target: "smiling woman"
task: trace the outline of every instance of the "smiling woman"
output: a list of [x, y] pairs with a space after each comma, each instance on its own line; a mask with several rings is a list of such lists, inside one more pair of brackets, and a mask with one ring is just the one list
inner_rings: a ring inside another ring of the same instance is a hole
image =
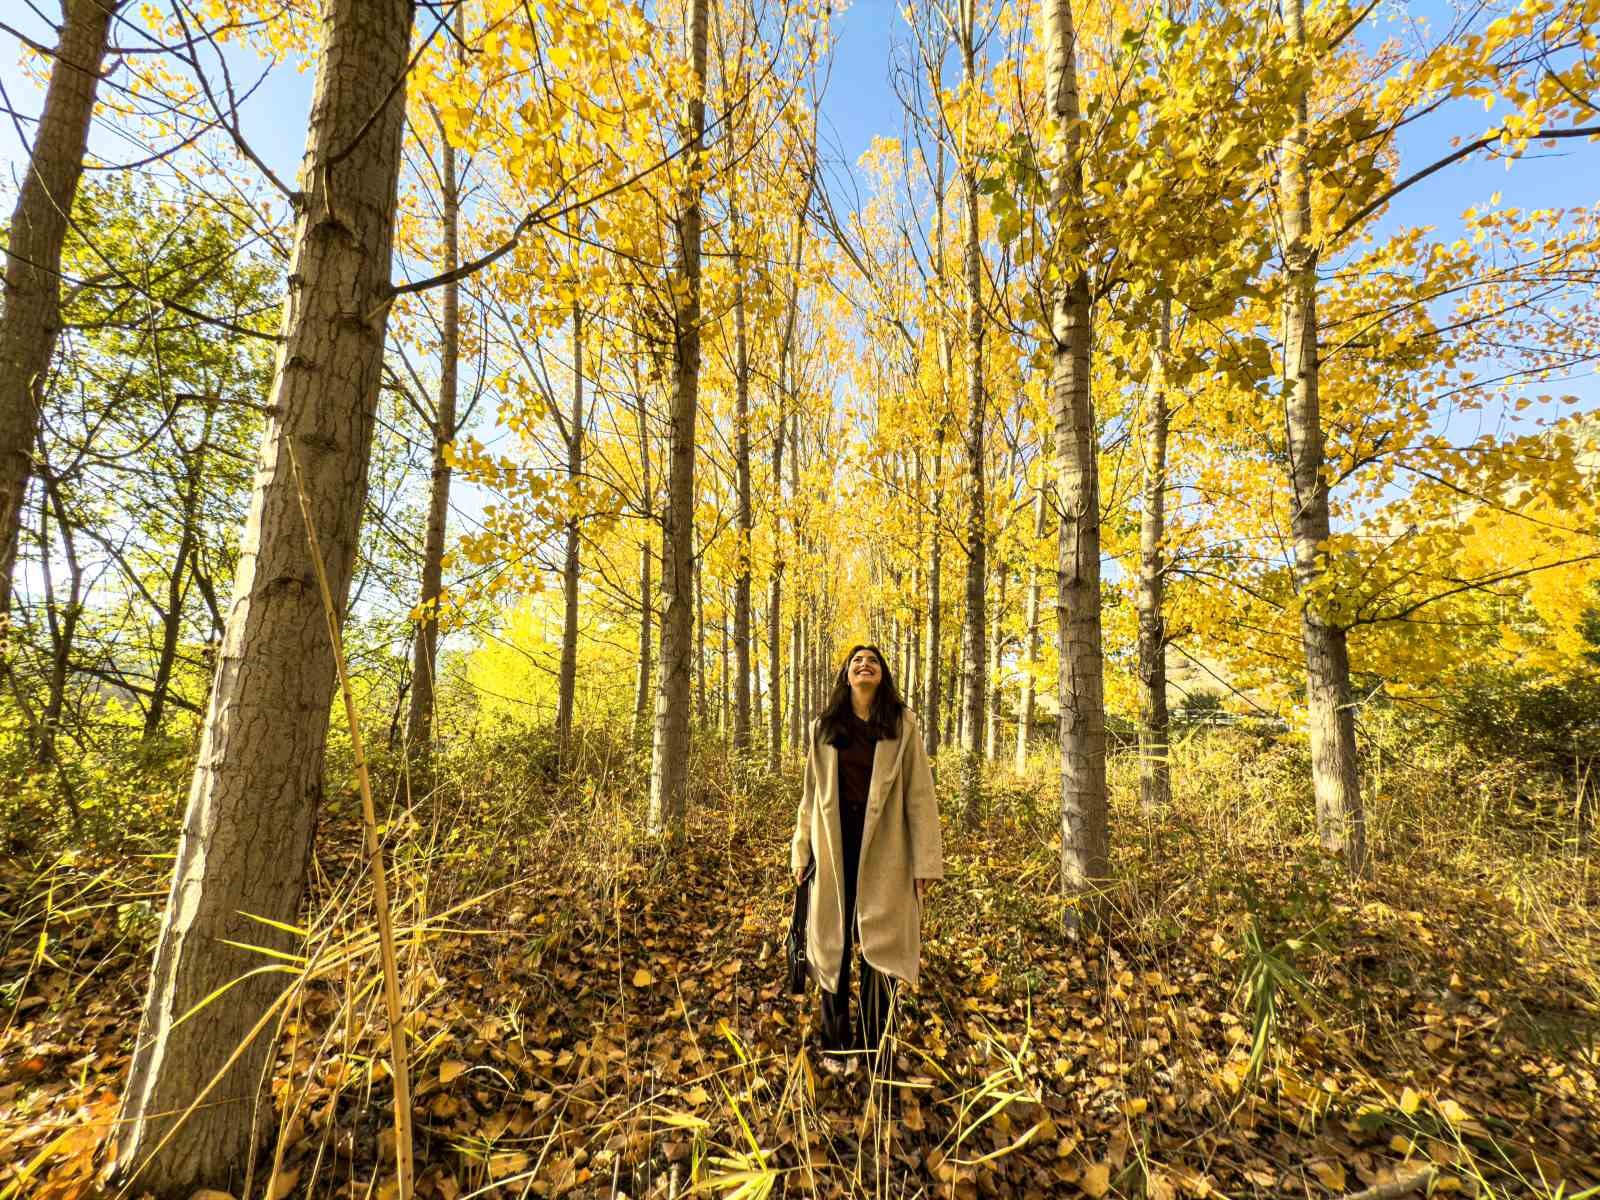
[[[857, 644], [841, 665], [827, 706], [812, 725], [790, 862], [798, 883], [813, 863], [817, 866], [807, 913], [808, 966], [823, 992], [821, 1035], [826, 1064], [838, 1070], [855, 1064], [854, 1051], [881, 1052], [891, 1031], [895, 979], [916, 983], [920, 954], [921, 903], [930, 882], [943, 876], [942, 843], [932, 778], [918, 723], [902, 702], [879, 649]], [[860, 946], [859, 1020], [852, 1020], [849, 992], [855, 946]]]

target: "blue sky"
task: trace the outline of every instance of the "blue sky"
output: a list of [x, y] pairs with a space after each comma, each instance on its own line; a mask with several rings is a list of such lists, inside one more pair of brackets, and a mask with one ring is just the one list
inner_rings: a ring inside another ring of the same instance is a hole
[[[1460, 213], [1500, 192], [1502, 204], [1531, 208], [1593, 204], [1600, 195], [1600, 145], [1575, 141], [1519, 162], [1507, 170], [1504, 164], [1477, 159], [1450, 168], [1409, 191], [1379, 223], [1380, 234], [1403, 225], [1431, 225], [1450, 238], [1461, 229]], [[897, 0], [859, 0], [835, 18], [835, 62], [822, 113], [825, 152], [836, 156], [835, 172], [849, 168], [876, 134], [899, 136], [902, 126], [899, 105], [889, 83], [888, 63], [891, 41], [904, 36]], [[283, 179], [294, 177], [303, 148], [313, 73], [285, 67], [275, 71], [242, 111], [242, 127], [252, 145]], [[23, 148], [19, 127], [29, 133], [43, 94], [19, 69], [16, 41], [0, 32], [0, 82], [21, 120], [0, 118], [0, 173], [12, 193]], [[1450, 137], [1480, 133], [1490, 118], [1477, 103], [1451, 106], [1405, 130], [1401, 138], [1402, 171], [1408, 172], [1450, 150]], [[1375, 18], [1368, 35], [1374, 38], [1398, 27], [1393, 23], [1446, 10], [1438, 0], [1384, 8], [1388, 16]], [[53, 42], [54, 34], [26, 6], [8, 5], [7, 21], [40, 41]], [[1575, 392], [1584, 398], [1584, 407], [1600, 406], [1600, 387], [1592, 371], [1583, 377], [1537, 389]], [[101, 129], [94, 135], [93, 150], [119, 161], [134, 152]], [[240, 60], [235, 79], [254, 78], [253, 63]]]

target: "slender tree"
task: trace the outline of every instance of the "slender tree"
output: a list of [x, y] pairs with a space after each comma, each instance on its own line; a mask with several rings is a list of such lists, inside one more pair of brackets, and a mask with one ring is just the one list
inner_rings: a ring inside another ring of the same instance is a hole
[[390, 288], [389, 275], [413, 3], [409, 0], [330, 0], [312, 102], [304, 177], [270, 407], [238, 569], [149, 987], [117, 1126], [119, 1179], [161, 1197], [187, 1197], [200, 1186], [228, 1187], [248, 1159], [255, 1102], [273, 1046], [261, 1034], [285, 977], [260, 971], [263, 956], [241, 945], [292, 954], [322, 782], [323, 755], [334, 682], [334, 664], [289, 449], [293, 444], [341, 617], [351, 582], [377, 408]]
[[[986, 325], [982, 294], [984, 274], [979, 226], [978, 166], [972, 126], [972, 109], [977, 97], [968, 94], [963, 110], [964, 135], [958, 167], [964, 200], [963, 263], [965, 314], [967, 427], [965, 433], [966, 469], [966, 558], [962, 688], [963, 808], [969, 821], [976, 817], [981, 779], [979, 764], [983, 755], [987, 688], [986, 656], [987, 528], [986, 518], [984, 352]], [[978, 88], [976, 52], [977, 25], [976, 0], [959, 0], [959, 34], [964, 83], [969, 90]]]
[[1040, 639], [1041, 573], [1036, 561], [1036, 546], [1043, 539], [1046, 530], [1047, 490], [1041, 486], [1036, 489], [1034, 512], [1034, 539], [1029, 548], [1029, 581], [1026, 604], [1026, 644], [1018, 711], [1018, 725], [1014, 768], [1019, 775], [1026, 769], [1026, 758], [1033, 727], [1035, 702], [1035, 673], [1038, 657]]
[[[577, 516], [569, 515], [564, 527], [563, 580], [563, 629], [558, 679], [557, 740], [564, 760], [570, 751], [574, 714], [578, 650], [580, 553], [580, 533]], [[576, 489], [583, 471], [585, 338], [584, 312], [580, 303], [574, 301], [571, 308], [571, 348], [573, 359], [573, 373], [570, 415], [563, 431], [567, 454], [568, 482]]]
[[124, 0], [63, 0], [64, 18], [42, 113], [9, 227], [4, 278], [4, 302], [0, 317], [0, 634], [9, 615], [22, 512], [32, 467], [49, 367], [60, 328], [60, 268], [62, 251], [79, 182], [111, 21]]
[[1170, 786], [1164, 604], [1165, 575], [1164, 550], [1167, 473], [1168, 410], [1166, 372], [1170, 345], [1169, 308], [1164, 303], [1145, 393], [1140, 561], [1136, 602], [1138, 614], [1138, 668], [1141, 687], [1140, 736], [1140, 789], [1142, 810], [1147, 818], [1156, 818], [1170, 802]]
[[688, 102], [685, 139], [689, 147], [688, 180], [683, 187], [684, 206], [678, 226], [680, 258], [674, 295], [674, 392], [672, 401], [668, 493], [664, 538], [663, 579], [665, 607], [661, 638], [661, 665], [653, 742], [648, 827], [653, 835], [671, 844], [681, 841], [684, 832], [688, 780], [693, 529], [695, 439], [701, 347], [701, 185], [698, 181], [704, 143], [708, 0], [691, 0], [687, 33], [693, 84]]
[[[431, 756], [435, 707], [438, 631], [437, 608], [443, 584], [443, 564], [452, 474], [447, 448], [456, 434], [460, 351], [460, 281], [451, 278], [442, 288], [441, 348], [438, 400], [431, 425], [432, 456], [428, 508], [424, 535], [420, 611], [413, 641], [413, 655], [406, 744], [418, 763], [425, 767]], [[441, 142], [440, 182], [443, 235], [440, 262], [440, 273], [453, 273], [460, 264], [459, 220], [460, 194], [456, 150], [436, 116]], [[463, 38], [464, 16], [460, 7], [455, 13], [457, 38]]]
[[[1059, 731], [1062, 775], [1061, 844], [1062, 886], [1069, 900], [1067, 923], [1071, 933], [1096, 911], [1095, 895], [1109, 873], [1100, 580], [1100, 529], [1097, 441], [1090, 390], [1091, 302], [1088, 274], [1081, 262], [1070, 260], [1053, 264], [1060, 280], [1053, 287], [1049, 332], [1050, 372], [1047, 386], [1055, 427], [1055, 453], [1059, 515], [1058, 552]], [[1083, 204], [1083, 176], [1079, 153], [1079, 100], [1074, 23], [1070, 0], [1045, 0], [1046, 103], [1053, 124], [1051, 200], [1060, 228], [1074, 228]]]
[[[1300, 602], [1301, 637], [1306, 660], [1306, 692], [1318, 834], [1325, 849], [1344, 856], [1352, 872], [1366, 871], [1364, 820], [1359, 784], [1346, 629], [1329, 618], [1321, 584], [1326, 573], [1325, 549], [1330, 533], [1329, 495], [1320, 404], [1317, 315], [1318, 241], [1313, 219], [1307, 158], [1309, 145], [1308, 94], [1312, 73], [1306, 70], [1294, 92], [1293, 122], [1281, 148], [1278, 205], [1286, 286], [1284, 290], [1284, 391], [1287, 403], [1288, 462], [1293, 494], [1291, 521], [1294, 544], [1294, 579]], [[1306, 52], [1303, 0], [1285, 0], [1282, 9], [1290, 48], [1300, 56]]]

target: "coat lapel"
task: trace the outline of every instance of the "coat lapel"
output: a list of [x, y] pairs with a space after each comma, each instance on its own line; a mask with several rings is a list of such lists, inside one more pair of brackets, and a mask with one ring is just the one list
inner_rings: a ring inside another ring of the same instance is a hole
[[869, 786], [869, 799], [862, 835], [862, 854], [864, 858], [884, 802], [883, 798], [896, 779], [901, 761], [899, 756], [905, 742], [903, 738], [881, 740], [875, 745], [871, 782]]

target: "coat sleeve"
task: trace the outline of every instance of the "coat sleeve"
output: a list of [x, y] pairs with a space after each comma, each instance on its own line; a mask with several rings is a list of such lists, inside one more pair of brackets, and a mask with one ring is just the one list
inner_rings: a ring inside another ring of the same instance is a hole
[[803, 777], [803, 785], [796, 818], [796, 825], [791, 844], [791, 872], [800, 872], [812, 862], [811, 834], [816, 793], [816, 779], [814, 767], [814, 754], [815, 732], [813, 727], [808, 738]]
[[914, 878], [922, 879], [942, 879], [944, 875], [941, 831], [937, 803], [929, 761], [922, 738], [920, 724], [914, 724], [907, 732], [908, 742], [905, 751], [907, 758], [905, 808], [909, 825]]

